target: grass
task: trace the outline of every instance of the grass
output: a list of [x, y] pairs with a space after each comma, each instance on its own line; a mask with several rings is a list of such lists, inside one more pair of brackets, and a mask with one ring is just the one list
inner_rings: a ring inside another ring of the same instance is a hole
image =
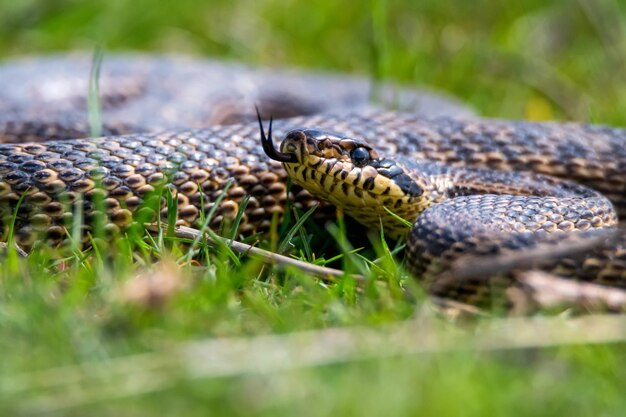
[[[194, 262], [169, 232], [154, 236], [138, 233], [86, 251], [68, 249], [61, 261], [51, 251], [41, 247], [25, 260], [12, 253], [0, 265], [0, 411], [1, 415], [51, 413], [74, 415], [152, 415], [156, 414], [217, 415], [511, 415], [623, 415], [626, 407], [621, 388], [626, 381], [624, 344], [592, 343], [507, 350], [507, 342], [493, 352], [474, 348], [471, 331], [453, 351], [444, 351], [363, 358], [351, 353], [342, 361], [312, 367], [290, 357], [292, 369], [243, 370], [219, 375], [199, 372], [212, 358], [195, 353], [182, 364], [173, 352], [197, 341], [229, 341], [233, 338], [294, 334], [298, 331], [358, 327], [381, 330], [407, 319], [432, 326], [414, 335], [417, 340], [464, 327], [441, 318], [421, 300], [407, 299], [406, 288], [419, 295], [419, 288], [408, 278], [378, 235], [354, 249], [344, 237], [346, 226], [339, 224], [328, 240], [338, 241], [339, 253], [311, 238], [315, 224], [291, 230], [298, 218], [296, 214], [288, 225], [278, 225], [272, 240], [260, 244], [268, 248], [290, 248], [321, 265], [338, 255], [331, 264], [370, 277], [362, 289], [349, 277], [327, 285], [293, 269], [270, 270], [257, 260], [241, 257], [224, 246], [209, 248], [197, 241], [198, 258]], [[223, 57], [266, 66], [288, 65], [359, 73], [444, 89], [462, 98], [485, 116], [508, 118], [563, 119], [626, 125], [626, 91], [623, 87], [625, 6], [612, 0], [498, 2], [485, 0], [465, 2], [374, 0], [365, 6], [357, 2], [313, 0], [308, 3], [242, 0], [230, 2], [186, 0], [158, 4], [146, 0], [30, 1], [0, 3], [0, 57], [77, 49], [93, 50], [104, 44], [104, 54], [119, 50], [172, 51]], [[276, 360], [269, 344], [267, 350], [243, 352], [223, 361], [245, 364], [245, 359]], [[72, 378], [82, 373], [89, 377], [72, 385]]]

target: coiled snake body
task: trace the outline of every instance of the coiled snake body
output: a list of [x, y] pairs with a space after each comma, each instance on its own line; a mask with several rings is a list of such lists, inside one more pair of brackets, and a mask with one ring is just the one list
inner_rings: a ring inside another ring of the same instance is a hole
[[[227, 187], [211, 225], [217, 227], [225, 219], [234, 219], [244, 198], [248, 199], [239, 232], [246, 234], [268, 231], [273, 218], [280, 217], [289, 198], [304, 209], [317, 203], [316, 197], [296, 186], [287, 194], [285, 165], [297, 184], [345, 209], [348, 214], [369, 225], [378, 225], [382, 217], [389, 235], [397, 236], [407, 231], [383, 207], [412, 221], [420, 217], [409, 238], [409, 265], [420, 275], [426, 267], [438, 269], [460, 252], [490, 253], [532, 245], [539, 239], [555, 240], [569, 231], [588, 232], [617, 224], [617, 215], [626, 214], [626, 130], [594, 125], [517, 122], [473, 119], [460, 105], [434, 94], [407, 90], [395, 95], [391, 87], [382, 89], [381, 98], [409, 111], [397, 112], [379, 110], [367, 102], [367, 82], [344, 77], [274, 71], [254, 71], [236, 66], [163, 57], [129, 57], [110, 58], [102, 70], [103, 132], [126, 134], [87, 139], [65, 139], [87, 135], [85, 96], [89, 63], [82, 57], [61, 57], [20, 62], [0, 67], [0, 139], [7, 144], [0, 145], [0, 205], [3, 211], [3, 231], [5, 238], [10, 227], [7, 221], [20, 201], [15, 228], [16, 243], [28, 248], [41, 239], [62, 242], [78, 206], [85, 217], [83, 235], [86, 240], [94, 224], [101, 224], [108, 233], [117, 234], [140, 215], [143, 220], [157, 215], [143, 205], [163, 184], [172, 189], [178, 201], [178, 225], [197, 225], [202, 212], [210, 209]], [[620, 246], [591, 253], [568, 270], [570, 276], [626, 287], [626, 254]], [[265, 116], [283, 117], [306, 114], [273, 122], [273, 136], [285, 138], [280, 151], [269, 151], [277, 161], [268, 159], [259, 141], [259, 126], [253, 119], [255, 103]]]

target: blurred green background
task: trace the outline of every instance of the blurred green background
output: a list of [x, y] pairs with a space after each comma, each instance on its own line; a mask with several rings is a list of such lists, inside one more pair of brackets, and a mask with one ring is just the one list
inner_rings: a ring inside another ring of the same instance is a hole
[[[221, 336], [242, 336], [335, 326], [376, 325], [433, 314], [407, 298], [390, 282], [388, 288], [374, 285], [358, 297], [349, 283], [328, 288], [297, 276], [284, 282], [256, 280], [254, 265], [235, 268], [219, 257], [198, 273], [188, 289], [182, 290], [163, 309], [133, 308], [119, 302], [118, 285], [142, 269], [141, 260], [129, 255], [111, 267], [91, 258], [79, 256], [65, 268], [49, 271], [44, 255], [16, 265], [0, 262], [0, 415], [11, 415], [27, 406], [24, 416], [64, 409], [67, 415], [269, 415], [354, 415], [523, 416], [625, 415], [626, 351], [623, 344], [486, 352], [462, 351], [394, 358], [382, 358], [266, 375], [190, 380], [174, 369], [150, 379], [151, 364], [141, 354], [186, 341]], [[476, 0], [472, 1], [406, 0], [349, 1], [345, 0], [241, 0], [233, 1], [199, 0], [152, 1], [145, 0], [0, 0], [0, 58], [75, 50], [92, 51], [101, 44], [107, 53], [132, 50], [167, 52], [229, 59], [262, 66], [315, 68], [396, 80], [401, 83], [432, 86], [453, 93], [486, 117], [576, 120], [626, 125], [626, 94], [624, 68], [626, 57], [626, 5], [615, 0]], [[127, 373], [146, 371], [146, 379], [127, 386], [92, 370], [106, 370], [120, 357]], [[75, 373], [84, 373], [110, 390], [84, 385], [84, 392], [64, 389]], [[169, 388], [141, 396], [161, 383]]]
[[266, 66], [289, 66], [329, 69], [394, 79], [407, 83], [434, 86], [451, 92], [470, 104], [482, 114], [490, 117], [542, 119], [566, 119], [617, 124], [625, 124], [626, 94], [623, 69], [626, 56], [626, 6], [616, 0], [527, 0], [515, 2], [500, 0], [456, 1], [419, 0], [377, 0], [358, 2], [343, 0], [278, 1], [266, 0], [217, 1], [213, 0], [179, 0], [170, 2], [111, 0], [4, 0], [0, 5], [0, 57], [77, 49], [90, 50], [101, 43], [107, 51], [128, 50], [159, 51], [221, 57]]

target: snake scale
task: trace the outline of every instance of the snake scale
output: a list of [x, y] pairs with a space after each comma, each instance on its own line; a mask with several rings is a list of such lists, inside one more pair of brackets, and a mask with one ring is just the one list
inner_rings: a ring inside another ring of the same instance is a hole
[[[278, 70], [253, 70], [238, 65], [179, 58], [129, 55], [106, 58], [100, 81], [104, 138], [88, 138], [86, 99], [90, 61], [82, 56], [61, 56], [20, 60], [0, 66], [0, 193], [3, 238], [8, 234], [11, 216], [15, 214], [15, 240], [26, 249], [41, 241], [58, 244], [65, 240], [73, 217], [84, 212], [83, 237], [86, 241], [95, 224], [114, 236], [124, 231], [134, 219], [154, 219], [158, 214], [145, 203], [163, 185], [171, 189], [178, 202], [178, 225], [195, 225], [219, 201], [212, 228], [236, 217], [243, 200], [247, 200], [239, 232], [247, 235], [266, 232], [284, 213], [289, 200], [304, 210], [318, 203], [319, 198], [328, 200], [370, 227], [383, 223], [389, 236], [397, 237], [409, 231], [383, 208], [417, 223], [409, 234], [407, 255], [409, 267], [419, 276], [441, 270], [462, 253], [492, 254], [531, 246], [541, 241], [557, 241], [571, 235], [583, 236], [617, 224], [617, 217], [626, 213], [626, 130], [605, 126], [478, 119], [453, 100], [431, 92], [382, 86], [377, 107], [369, 102], [370, 83], [359, 78]], [[614, 248], [591, 251], [586, 257], [559, 263], [559, 274], [626, 288], [626, 253], [620, 241]], [[258, 105], [264, 116], [273, 115], [272, 136], [283, 139], [279, 152], [266, 138], [263, 149], [253, 106]], [[432, 282], [433, 293], [456, 296], [466, 289], [439, 288]], [[286, 188], [287, 170], [294, 180], [293, 189]], [[156, 207], [164, 217], [167, 209], [162, 204]], [[378, 108], [391, 105], [399, 111]]]

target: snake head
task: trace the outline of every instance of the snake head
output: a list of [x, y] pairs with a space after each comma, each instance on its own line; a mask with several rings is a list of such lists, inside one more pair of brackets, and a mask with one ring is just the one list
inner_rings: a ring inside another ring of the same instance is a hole
[[379, 159], [378, 153], [369, 145], [361, 140], [348, 138], [332, 132], [322, 130], [305, 128], [293, 130], [287, 133], [280, 146], [280, 150], [283, 155], [290, 155], [292, 160], [295, 158], [299, 164], [315, 165], [321, 157], [325, 160], [332, 159], [354, 164], [355, 167], [363, 168], [371, 164], [376, 164]]
[[416, 179], [406, 173], [404, 168], [393, 160], [382, 158], [372, 146], [360, 139], [351, 138], [327, 131], [305, 128], [288, 131], [280, 146], [280, 151], [276, 151], [269, 139], [264, 142], [273, 148], [267, 154], [271, 158], [282, 162], [285, 169], [293, 182], [303, 187], [317, 197], [329, 201], [368, 227], [378, 228], [382, 222], [389, 235], [398, 236], [406, 232], [406, 226], [389, 214], [388, 210], [412, 222], [430, 201], [425, 197], [424, 188]]

